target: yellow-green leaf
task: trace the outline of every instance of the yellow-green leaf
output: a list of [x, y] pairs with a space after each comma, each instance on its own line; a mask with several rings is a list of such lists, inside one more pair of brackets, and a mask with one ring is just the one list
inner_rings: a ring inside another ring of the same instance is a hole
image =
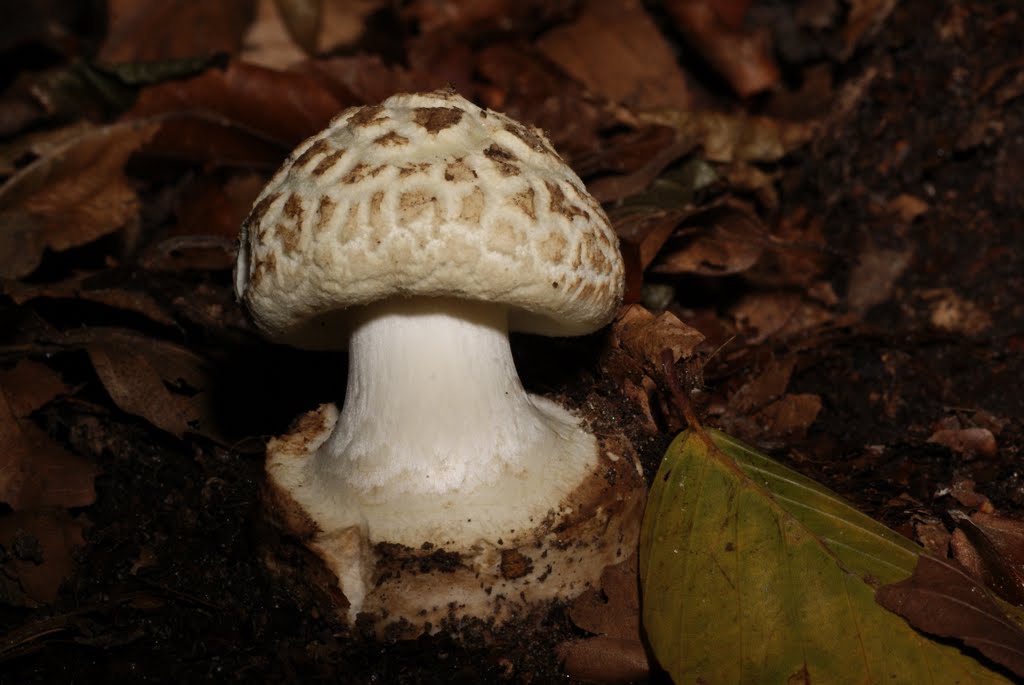
[[709, 685], [799, 683], [917, 685], [1009, 683], [1005, 678], [951, 646], [932, 641], [874, 602], [875, 587], [909, 577], [922, 549], [853, 508], [821, 486], [780, 465], [725, 434], [686, 432], [676, 439], [667, 452], [652, 487], [642, 531], [640, 564], [644, 627], [657, 660], [679, 685], [697, 683]]

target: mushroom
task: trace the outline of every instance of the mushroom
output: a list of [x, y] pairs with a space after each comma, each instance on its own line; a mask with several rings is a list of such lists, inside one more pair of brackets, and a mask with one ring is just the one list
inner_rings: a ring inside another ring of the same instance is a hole
[[345, 110], [325, 130], [300, 144], [264, 189], [242, 227], [234, 288], [257, 326], [270, 339], [306, 348], [349, 348], [349, 377], [342, 411], [328, 404], [302, 417], [285, 436], [269, 441], [267, 452], [268, 503], [278, 523], [318, 555], [341, 591], [340, 613], [381, 629], [398, 622], [407, 636], [438, 630], [447, 618], [474, 617], [499, 623], [550, 600], [572, 598], [597, 581], [604, 567], [627, 558], [637, 539], [645, 487], [634, 451], [622, 436], [594, 437], [578, 416], [551, 400], [526, 393], [514, 368], [508, 330], [556, 336], [587, 334], [605, 325], [616, 312], [623, 293], [623, 267], [616, 236], [603, 211], [540, 131], [475, 105], [451, 91], [395, 95], [377, 105]]

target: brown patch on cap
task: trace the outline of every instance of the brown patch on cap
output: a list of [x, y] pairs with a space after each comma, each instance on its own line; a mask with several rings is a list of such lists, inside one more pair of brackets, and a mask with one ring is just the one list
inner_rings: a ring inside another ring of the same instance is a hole
[[482, 216], [485, 199], [482, 190], [478, 187], [474, 187], [472, 191], [463, 196], [459, 219], [467, 223], [478, 223]]
[[317, 177], [325, 174], [338, 163], [345, 154], [345, 149], [337, 149], [324, 157], [310, 173], [312, 176]]
[[419, 162], [417, 163], [413, 163], [399, 168], [398, 172], [399, 178], [405, 178], [412, 175], [425, 172], [433, 166], [430, 162]]
[[328, 195], [321, 195], [317, 209], [316, 233], [324, 233], [332, 219], [336, 208], [336, 204]]
[[515, 549], [506, 549], [501, 551], [501, 557], [500, 568], [502, 577], [508, 580], [512, 580], [524, 577], [533, 570], [533, 564], [532, 559]]
[[374, 145], [385, 146], [400, 146], [408, 143], [409, 139], [394, 131], [390, 131], [374, 140]]
[[447, 128], [457, 125], [462, 119], [464, 112], [460, 109], [449, 107], [426, 107], [414, 109], [413, 118], [416, 123], [424, 128], [431, 134], [435, 134]]
[[534, 188], [530, 187], [514, 195], [509, 198], [509, 203], [516, 207], [529, 217], [530, 219], [535, 221], [537, 219], [535, 202], [535, 194]]
[[537, 152], [552, 154], [551, 150], [537, 130], [533, 129], [514, 121], [508, 121], [505, 125], [505, 129], [510, 133], [522, 141], [528, 147]]
[[568, 242], [562, 234], [557, 232], [551, 232], [540, 244], [540, 257], [546, 261], [553, 264], [559, 264], [565, 259], [568, 246]]
[[545, 179], [545, 184], [549, 192], [550, 200], [549, 210], [553, 213], [561, 215], [571, 220], [576, 217], [587, 218], [588, 214], [582, 208], [568, 200], [561, 186], [554, 182]]
[[315, 157], [322, 154], [328, 154], [334, 148], [326, 139], [318, 139], [294, 161], [293, 166], [299, 167], [303, 167], [310, 162]]
[[[358, 212], [359, 205], [355, 203], [351, 203], [340, 231], [339, 239], [342, 244], [349, 242], [356, 238], [359, 231]], [[383, 192], [377, 191], [371, 200], [371, 209], [373, 206], [372, 201], [379, 196], [383, 198]]]
[[387, 120], [387, 116], [384, 113], [384, 107], [379, 105], [361, 107], [352, 115], [348, 121], [349, 125], [355, 128], [369, 126]]
[[518, 164], [519, 160], [511, 151], [497, 144], [492, 144], [484, 151], [484, 155], [489, 158], [503, 175], [508, 176], [520, 175], [520, 170]]
[[303, 219], [303, 204], [296, 194], [292, 192], [283, 208], [283, 216], [290, 221], [286, 223], [282, 222], [277, 227], [276, 232], [281, 242], [283, 253], [291, 253], [298, 247]]
[[428, 211], [432, 212], [436, 224], [437, 213], [437, 200], [436, 196], [420, 189], [400, 194], [398, 206], [398, 218], [401, 223], [406, 225], [419, 218]]
[[507, 221], [500, 220], [495, 222], [488, 232], [487, 241], [487, 245], [492, 250], [510, 256], [514, 255], [519, 242], [516, 232], [512, 224]]
[[[257, 203], [250, 212], [246, 220], [247, 226], [256, 226], [258, 231], [265, 215], [273, 203], [282, 195], [279, 191], [266, 196]], [[261, 237], [265, 230], [264, 228], [260, 233]]]
[[376, 176], [384, 170], [384, 165], [373, 167], [364, 163], [360, 163], [351, 168], [346, 175], [342, 177], [341, 182], [344, 184], [355, 184], [360, 182], [367, 178]]
[[464, 158], [459, 158], [449, 162], [446, 166], [444, 172], [444, 180], [451, 182], [463, 182], [470, 181], [477, 178], [477, 173], [465, 163]]

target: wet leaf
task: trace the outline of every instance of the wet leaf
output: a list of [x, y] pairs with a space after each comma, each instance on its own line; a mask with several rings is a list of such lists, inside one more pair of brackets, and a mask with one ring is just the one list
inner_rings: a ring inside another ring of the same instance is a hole
[[676, 682], [743, 683], [827, 682], [832, 683], [1003, 683], [1008, 681], [951, 647], [926, 638], [874, 602], [874, 586], [908, 578], [921, 552], [919, 547], [850, 507], [824, 488], [778, 464], [723, 433], [684, 432], [669, 449], [654, 480], [642, 529], [640, 566], [644, 626], [655, 656]]
[[953, 638], [975, 648], [996, 663], [1012, 670], [1016, 675], [1024, 677], [1024, 628], [1007, 616], [1005, 612], [980, 584], [955, 564], [932, 556], [922, 555], [909, 579], [879, 588], [877, 597], [880, 604], [908, 620], [912, 626], [926, 633], [946, 638]]
[[40, 263], [46, 249], [61, 251], [89, 243], [101, 237], [135, 225], [138, 219], [139, 200], [123, 173], [124, 165], [130, 156], [154, 135], [159, 125], [152, 121], [137, 121], [88, 130], [66, 142], [35, 161], [12, 177], [0, 189], [0, 277], [19, 278], [32, 273]]
[[83, 516], [73, 517], [64, 510], [43, 510], [45, 511], [18, 512], [0, 517], [0, 545], [6, 554], [0, 567], [0, 575], [12, 580], [0, 602], [20, 606], [33, 607], [51, 602], [57, 598], [60, 585], [71, 573], [74, 564], [73, 551], [85, 543], [83, 534], [89, 525]]

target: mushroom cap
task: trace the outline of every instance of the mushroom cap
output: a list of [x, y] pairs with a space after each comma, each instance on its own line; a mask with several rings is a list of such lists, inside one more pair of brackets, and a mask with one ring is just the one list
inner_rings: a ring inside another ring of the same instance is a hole
[[345, 308], [396, 297], [449, 297], [498, 303], [508, 306], [510, 329], [548, 335], [579, 335], [598, 329], [612, 318], [624, 291], [624, 269], [615, 233], [599, 203], [589, 195], [579, 177], [561, 159], [541, 131], [475, 105], [451, 90], [417, 94], [397, 94], [377, 105], [348, 109], [334, 118], [328, 128], [300, 144], [262, 191], [242, 227], [234, 288], [258, 327], [271, 339], [313, 349], [344, 345]]

